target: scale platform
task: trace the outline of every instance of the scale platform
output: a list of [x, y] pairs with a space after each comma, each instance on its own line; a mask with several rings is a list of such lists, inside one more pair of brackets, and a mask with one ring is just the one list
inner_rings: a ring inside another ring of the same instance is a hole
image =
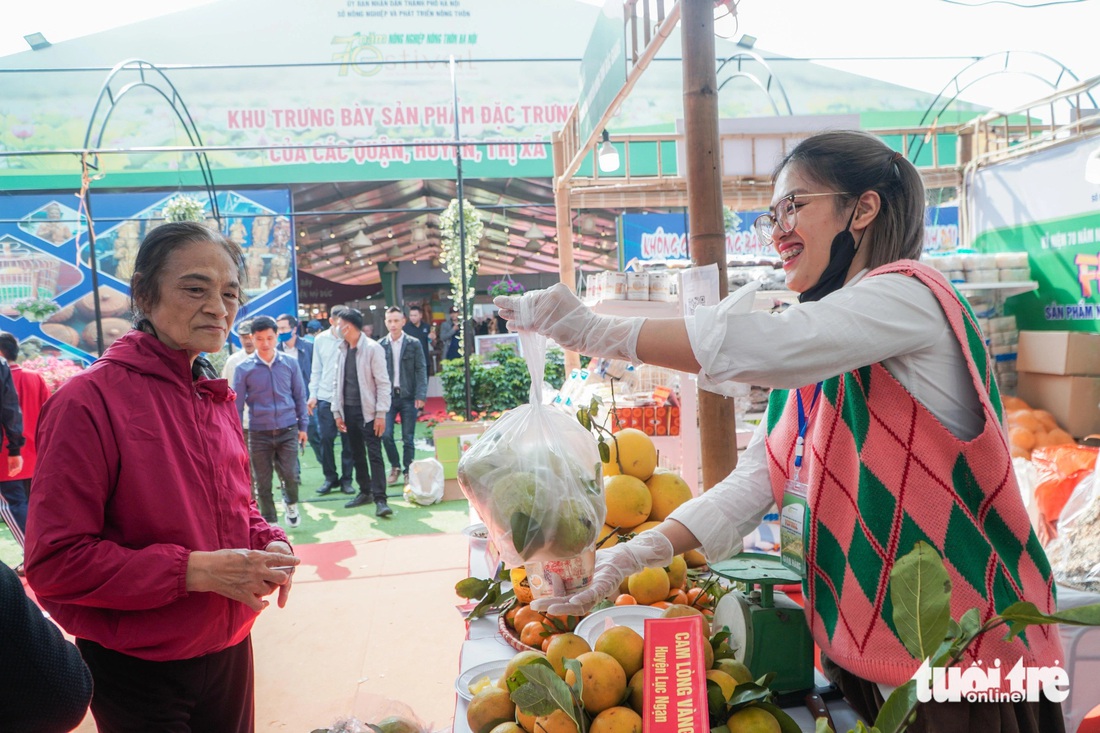
[[776, 673], [771, 687], [780, 693], [814, 688], [814, 645], [802, 607], [780, 592], [775, 591], [773, 585], [801, 583], [799, 575], [783, 565], [777, 556], [742, 552], [733, 558], [710, 565], [711, 571], [724, 578], [744, 585], [744, 590], [735, 589], [722, 598], [715, 609], [712, 628], [729, 627], [737, 661], [743, 662], [756, 679], [768, 673]]

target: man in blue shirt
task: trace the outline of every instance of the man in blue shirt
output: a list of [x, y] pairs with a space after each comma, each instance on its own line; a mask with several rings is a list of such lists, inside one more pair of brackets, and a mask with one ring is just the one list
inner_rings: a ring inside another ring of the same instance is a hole
[[259, 316], [252, 320], [252, 333], [256, 352], [238, 366], [234, 375], [233, 389], [237, 394], [238, 411], [242, 414], [246, 404], [250, 414], [249, 445], [256, 484], [257, 501], [262, 515], [267, 522], [273, 523], [278, 519], [272, 493], [272, 470], [277, 471], [284, 486], [284, 505], [287, 524], [292, 528], [299, 526], [300, 518], [297, 505], [299, 480], [298, 446], [307, 443], [308, 418], [306, 404], [306, 389], [297, 360], [277, 351], [277, 324], [271, 317]]

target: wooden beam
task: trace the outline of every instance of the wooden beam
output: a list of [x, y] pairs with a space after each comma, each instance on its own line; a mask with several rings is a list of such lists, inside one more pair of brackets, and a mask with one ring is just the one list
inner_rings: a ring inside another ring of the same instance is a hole
[[[728, 293], [721, 177], [721, 153], [718, 129], [718, 90], [716, 81], [713, 0], [682, 0], [681, 32], [683, 55], [683, 85], [685, 125], [685, 176], [688, 199], [689, 253], [694, 267], [717, 264], [719, 295], [723, 299]], [[727, 476], [737, 465], [736, 425], [733, 399], [706, 390], [698, 389], [698, 408], [703, 487], [706, 491]], [[696, 477], [685, 477], [692, 484]]]

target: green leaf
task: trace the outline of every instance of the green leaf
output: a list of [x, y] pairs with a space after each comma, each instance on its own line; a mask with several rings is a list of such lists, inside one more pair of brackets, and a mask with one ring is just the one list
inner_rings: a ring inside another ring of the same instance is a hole
[[915, 544], [914, 550], [897, 560], [890, 574], [890, 594], [893, 607], [893, 620], [903, 643], [914, 658], [922, 660], [932, 656], [946, 637], [950, 620], [950, 579], [940, 557], [930, 545], [922, 541]]
[[609, 599], [604, 599], [598, 603], [593, 606], [589, 612], [590, 613], [607, 608], [613, 607], [614, 603]]
[[578, 701], [582, 698], [583, 685], [582, 672], [582, 666], [580, 662], [575, 659], [567, 658], [562, 659], [563, 667], [567, 673], [572, 670], [575, 680], [570, 688]]
[[1022, 634], [1029, 625], [1042, 625], [1056, 623], [1081, 626], [1100, 626], [1100, 604], [1092, 604], [1063, 610], [1053, 614], [1045, 614], [1039, 611], [1033, 603], [1021, 601], [1007, 607], [999, 614], [1000, 618], [1008, 623], [1009, 631], [1006, 640]]
[[549, 661], [543, 657], [531, 661], [521, 666], [504, 680], [510, 693], [521, 687], [529, 681], [524, 670], [534, 665], [542, 665], [553, 670], [552, 666]]
[[591, 430], [591, 419], [588, 411], [583, 408], [577, 410], [576, 415], [579, 422], [586, 430]]
[[815, 720], [815, 733], [835, 733], [834, 729], [829, 724], [827, 718], [822, 717]]
[[727, 703], [721, 688], [714, 680], [706, 679], [706, 692], [709, 720], [725, 720], [727, 716]]
[[801, 729], [797, 722], [783, 710], [770, 702], [754, 702], [754, 706], [762, 708], [771, 714], [778, 722], [780, 727], [781, 733], [801, 733]]
[[473, 577], [468, 577], [455, 584], [455, 590], [458, 596], [468, 599], [480, 599], [484, 597], [491, 586], [491, 581]]
[[514, 512], [511, 517], [512, 542], [517, 552], [523, 557], [527, 557], [542, 547], [541, 532], [541, 527], [537, 519], [523, 512]]
[[525, 665], [524, 672], [527, 682], [511, 693], [511, 699], [523, 713], [537, 716], [550, 715], [556, 710], [562, 710], [577, 723], [572, 694], [569, 687], [553, 670], [539, 665]]
[[589, 408], [589, 413], [594, 417], [598, 415], [599, 411], [602, 401], [599, 397], [593, 396], [590, 403]]
[[957, 638], [968, 640], [980, 632], [982, 625], [979, 608], [971, 608], [960, 617], [958, 624], [958, 629]]
[[744, 706], [750, 703], [766, 700], [771, 694], [769, 688], [750, 682], [738, 684], [730, 698], [729, 703], [731, 707]]
[[600, 436], [598, 443], [598, 449], [601, 461], [604, 463], [610, 463], [610, 449], [603, 436]]
[[875, 720], [874, 728], [885, 733], [902, 733], [914, 717], [917, 703], [915, 680], [910, 680], [894, 690], [886, 699]]

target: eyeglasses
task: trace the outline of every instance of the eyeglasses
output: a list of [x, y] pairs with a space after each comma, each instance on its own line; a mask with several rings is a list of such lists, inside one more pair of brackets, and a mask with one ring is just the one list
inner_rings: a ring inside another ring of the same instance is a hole
[[823, 192], [825, 193], [791, 194], [781, 199], [770, 211], [759, 216], [754, 222], [753, 227], [761, 243], [767, 245], [772, 244], [774, 228], [778, 227], [783, 233], [790, 233], [795, 227], [797, 210], [804, 204], [796, 204], [796, 198], [806, 198], [826, 196], [848, 195], [847, 192]]

